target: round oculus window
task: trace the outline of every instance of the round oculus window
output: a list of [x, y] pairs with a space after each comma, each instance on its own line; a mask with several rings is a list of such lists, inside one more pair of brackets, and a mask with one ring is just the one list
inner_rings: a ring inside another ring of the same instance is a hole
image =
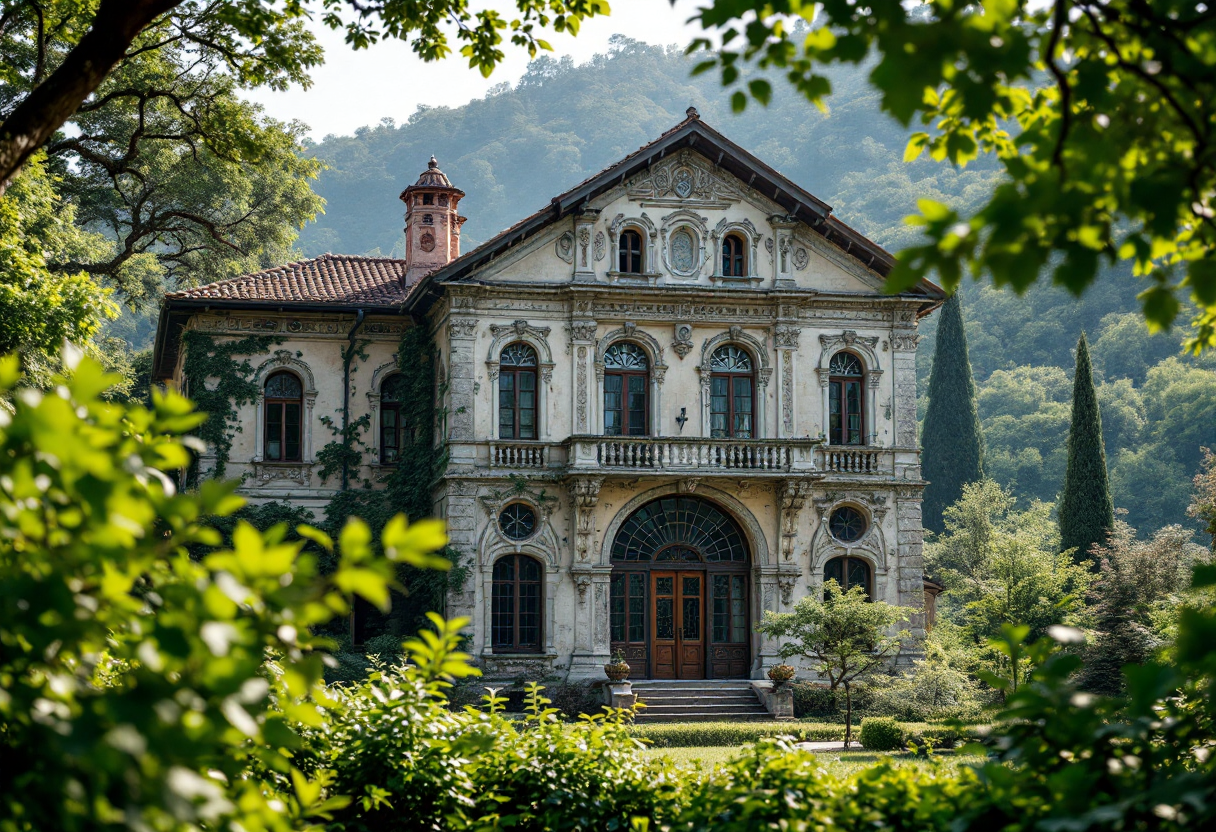
[[844, 543], [852, 543], [860, 540], [867, 530], [867, 522], [863, 514], [856, 509], [848, 506], [843, 506], [833, 511], [829, 518], [829, 529], [834, 538]]
[[536, 527], [536, 516], [534, 510], [528, 506], [520, 503], [514, 503], [509, 505], [501, 512], [498, 520], [501, 531], [509, 539], [518, 541], [526, 539], [532, 535]]

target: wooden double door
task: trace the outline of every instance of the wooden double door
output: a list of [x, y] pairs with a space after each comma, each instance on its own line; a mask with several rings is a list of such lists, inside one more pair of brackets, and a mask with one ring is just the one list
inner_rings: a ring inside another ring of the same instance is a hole
[[742, 571], [717, 571], [681, 569], [675, 564], [668, 568], [644, 569], [615, 569], [611, 580], [610, 609], [611, 651], [623, 653], [633, 669], [634, 678], [677, 679], [746, 678], [750, 665], [750, 617], [748, 613], [748, 576]]

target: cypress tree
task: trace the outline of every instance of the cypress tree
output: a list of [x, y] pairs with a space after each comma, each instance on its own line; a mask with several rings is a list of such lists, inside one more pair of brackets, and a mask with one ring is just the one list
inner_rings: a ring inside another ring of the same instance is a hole
[[943, 511], [961, 497], [964, 485], [983, 478], [983, 443], [959, 295], [955, 293], [942, 307], [928, 390], [929, 401], [923, 428], [922, 473], [928, 483], [923, 500], [923, 527], [940, 533], [944, 530]]
[[1063, 491], [1059, 507], [1059, 522], [1062, 550], [1075, 548], [1074, 559], [1078, 562], [1087, 560], [1094, 544], [1106, 544], [1108, 535], [1114, 524], [1113, 505], [1109, 490], [1101, 421], [1086, 337], [1083, 331], [1077, 345], [1071, 424], [1068, 442], [1068, 459]]

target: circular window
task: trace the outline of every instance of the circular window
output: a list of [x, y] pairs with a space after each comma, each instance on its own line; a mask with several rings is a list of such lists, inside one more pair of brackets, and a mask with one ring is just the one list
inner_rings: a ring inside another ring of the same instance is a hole
[[843, 506], [833, 511], [829, 518], [829, 530], [836, 539], [844, 543], [852, 543], [860, 540], [867, 530], [867, 522], [863, 514], [858, 510], [848, 506]]
[[526, 539], [532, 535], [536, 527], [536, 518], [534, 510], [526, 505], [519, 503], [514, 503], [504, 508], [499, 517], [499, 525], [503, 534], [510, 539], [518, 541]]

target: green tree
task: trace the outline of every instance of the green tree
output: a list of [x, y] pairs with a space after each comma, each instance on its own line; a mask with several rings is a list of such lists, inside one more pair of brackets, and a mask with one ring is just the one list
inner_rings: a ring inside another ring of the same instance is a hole
[[1190, 504], [1187, 510], [1188, 515], [1203, 523], [1203, 530], [1211, 536], [1211, 550], [1216, 555], [1216, 455], [1207, 447], [1201, 449], [1203, 454], [1202, 470], [1194, 477], [1193, 484], [1194, 490]]
[[[767, 103], [773, 91], [769, 81], [742, 72], [748, 62], [779, 72], [808, 99], [820, 105], [833, 88], [824, 68], [834, 64], [872, 65], [869, 76], [885, 111], [907, 126], [916, 118], [930, 130], [912, 135], [904, 157], [914, 159], [924, 153], [962, 166], [984, 153], [998, 161], [1004, 173], [982, 206], [966, 215], [936, 200], [920, 200], [917, 222], [927, 241], [902, 251], [889, 288], [900, 290], [935, 272], [953, 290], [966, 270], [1022, 291], [1049, 270], [1052, 281], [1078, 293], [1096, 280], [1100, 264], [1130, 263], [1151, 282], [1141, 296], [1144, 314], [1155, 327], [1168, 327], [1179, 311], [1178, 290], [1186, 291], [1199, 308], [1192, 346], [1197, 349], [1216, 344], [1216, 149], [1211, 129], [1216, 113], [1216, 14], [1200, 0], [1054, 0], [1046, 4], [1023, 0], [980, 4], [935, 0], [922, 5], [890, 2], [806, 4], [781, 0], [760, 7], [752, 0], [713, 0], [694, 16], [712, 35], [693, 42], [706, 55], [698, 70], [718, 69], [738, 111], [752, 98]], [[817, 24], [810, 34], [791, 24], [791, 17]]]
[[1062, 550], [1073, 550], [1073, 558], [1079, 562], [1089, 559], [1091, 547], [1105, 543], [1114, 525], [1113, 503], [1110, 494], [1100, 410], [1094, 385], [1087, 341], [1083, 332], [1077, 346], [1073, 392], [1071, 424], [1068, 441], [1068, 462], [1059, 507], [1059, 519]]
[[943, 512], [961, 497], [963, 485], [983, 478], [983, 441], [961, 307], [961, 298], [956, 293], [947, 300], [941, 311], [928, 390], [929, 404], [925, 415], [922, 441], [923, 475], [929, 484], [924, 491], [924, 527], [937, 532], [943, 531]]
[[60, 199], [40, 154], [31, 160], [0, 200], [0, 347], [4, 354], [20, 353], [23, 367], [35, 383], [44, 385], [56, 363], [65, 340], [84, 344], [97, 332], [103, 321], [117, 313], [108, 293], [81, 272], [51, 271], [47, 259], [87, 256], [105, 248], [101, 236], [82, 231], [75, 221], [74, 206]]
[[[370, 6], [354, 0], [296, 0], [282, 4], [268, 0], [78, 0], [0, 0], [0, 72], [5, 83], [0, 131], [0, 189], [5, 187], [24, 162], [58, 131], [99, 88], [114, 69], [152, 50], [177, 43], [211, 49], [222, 55], [227, 69], [239, 83], [283, 88], [290, 83], [308, 84], [307, 71], [321, 62], [321, 51], [303, 26], [305, 18], [316, 18], [331, 29], [343, 29], [352, 48], [364, 48], [386, 37], [408, 41], [416, 54], [429, 61], [449, 56], [454, 40], [471, 66], [486, 75], [504, 58], [503, 39], [533, 55], [549, 47], [542, 37], [548, 30], [576, 34], [583, 18], [609, 11], [605, 0], [513, 0], [519, 16], [508, 21], [496, 7], [473, 8], [464, 0], [441, 0], [423, 5], [406, 0], [383, 0]], [[140, 43], [142, 35], [166, 23], [171, 31], [150, 43]]]
[[801, 657], [812, 660], [816, 671], [828, 679], [831, 691], [843, 686], [846, 698], [846, 723], [845, 748], [851, 743], [852, 683], [876, 673], [898, 656], [910, 633], [905, 630], [892, 633], [892, 627], [909, 619], [912, 610], [869, 599], [863, 587], [857, 585], [845, 593], [834, 579], [825, 583], [823, 600], [810, 595], [801, 599], [790, 613], [766, 612], [756, 628], [763, 636], [784, 641], [778, 650], [782, 658]]
[[[155, 396], [151, 406], [110, 404], [98, 396], [115, 380], [90, 359], [68, 354], [68, 372], [45, 395], [21, 386], [17, 357], [0, 358], [0, 394], [9, 405], [0, 428], [0, 654], [0, 825], [7, 829], [263, 830], [285, 832], [323, 818], [344, 801], [325, 801], [321, 775], [311, 782], [294, 767], [300, 726], [316, 726], [332, 700], [321, 685], [326, 643], [312, 630], [348, 612], [354, 596], [386, 605], [395, 561], [442, 568], [447, 562], [428, 554], [447, 542], [441, 523], [393, 521], [384, 532], [382, 556], [373, 554], [367, 526], [353, 521], [342, 530], [336, 567], [326, 579], [318, 576], [316, 558], [302, 550], [304, 540], [286, 542], [284, 525], [261, 534], [245, 523], [233, 529], [231, 549], [200, 518], [227, 515], [241, 506], [231, 483], [206, 482], [196, 493], [176, 493], [167, 474], [190, 461], [183, 435], [201, 422], [188, 401], [173, 394]], [[327, 535], [301, 526], [299, 532], [325, 550], [335, 548]], [[461, 623], [440, 628], [440, 636], [452, 642]], [[443, 670], [453, 676], [464, 666], [456, 655]], [[211, 550], [196, 559], [186, 555], [191, 545]]]
[[[945, 512], [946, 532], [925, 547], [926, 571], [945, 587], [938, 599], [939, 615], [962, 627], [977, 656], [974, 671], [986, 671], [1008, 679], [1014, 675], [1011, 657], [987, 646], [1009, 626], [1025, 626], [1032, 638], [1043, 638], [1052, 626], [1084, 623], [1084, 596], [1091, 579], [1089, 571], [1060, 551], [1057, 526], [1051, 519], [1051, 505], [1036, 501], [1025, 511], [1019, 511], [1011, 494], [990, 479], [964, 486], [962, 498]], [[1022, 667], [1022, 676], [1031, 668]]]

